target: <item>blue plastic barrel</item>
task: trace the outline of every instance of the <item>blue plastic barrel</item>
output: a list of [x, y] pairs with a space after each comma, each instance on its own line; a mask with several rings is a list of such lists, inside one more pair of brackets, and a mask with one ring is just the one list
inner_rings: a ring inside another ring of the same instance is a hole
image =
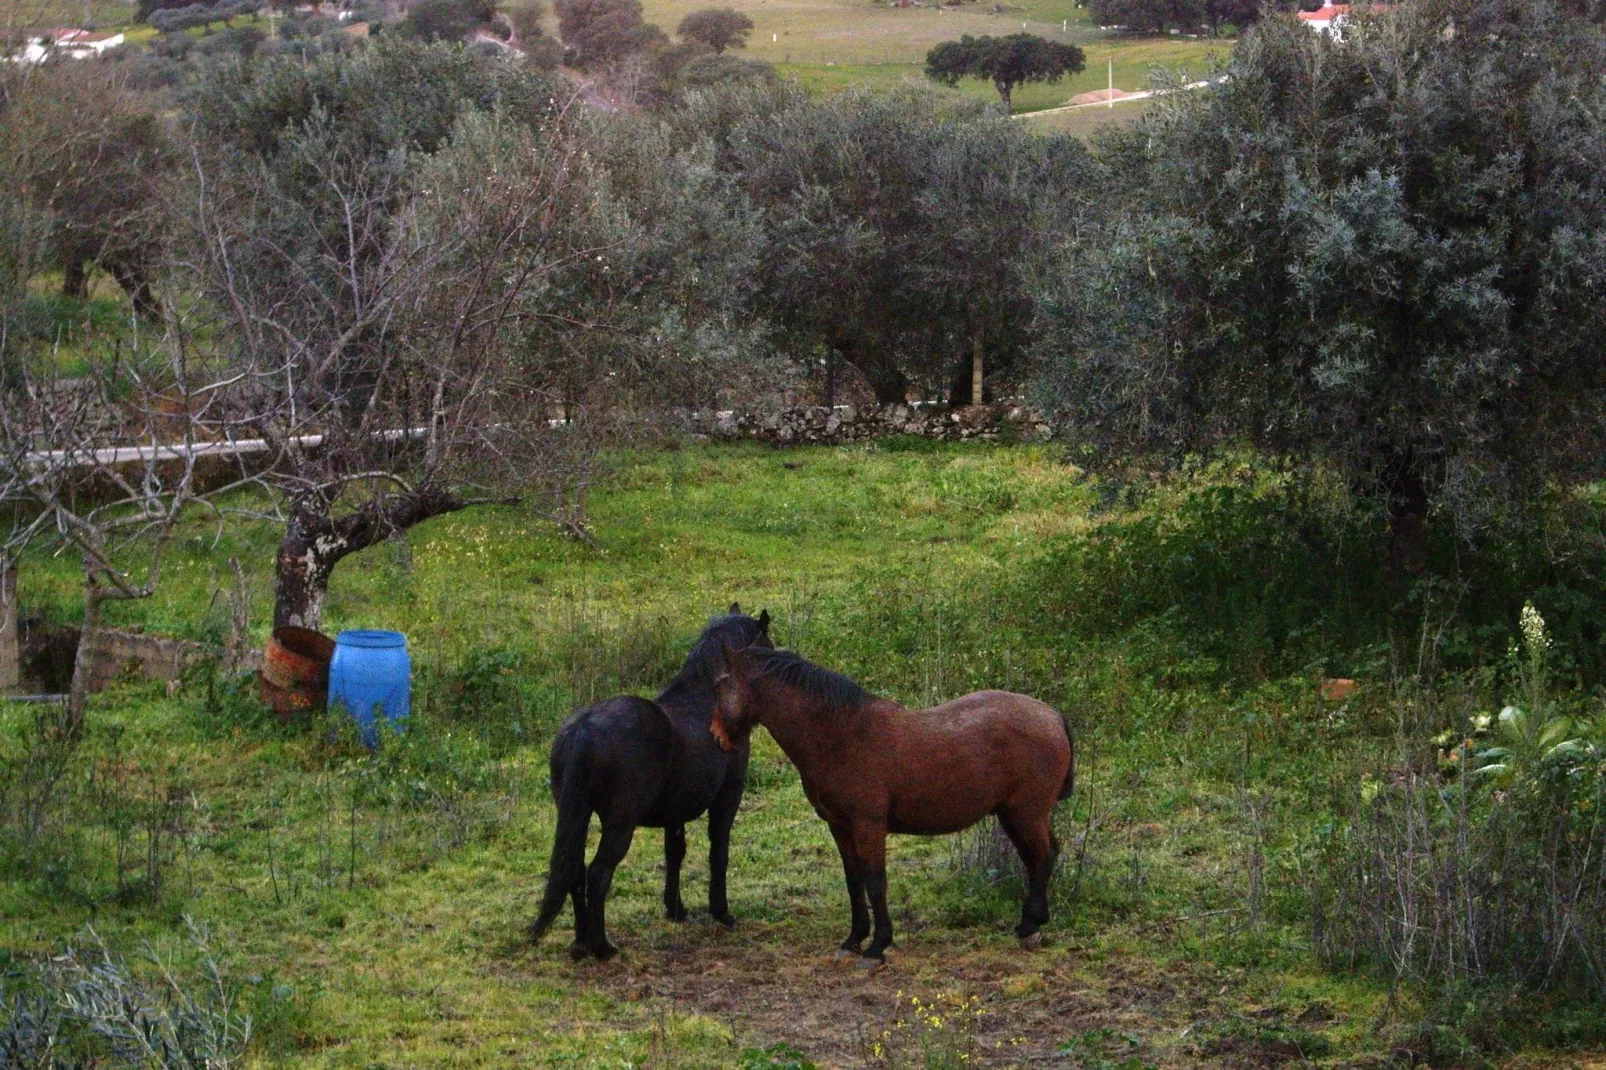
[[339, 633], [330, 667], [328, 698], [330, 705], [342, 704], [356, 722], [363, 742], [371, 749], [377, 748], [379, 739], [377, 716], [382, 715], [394, 730], [400, 731], [410, 711], [410, 660], [404, 635], [398, 632], [375, 630], [348, 630]]

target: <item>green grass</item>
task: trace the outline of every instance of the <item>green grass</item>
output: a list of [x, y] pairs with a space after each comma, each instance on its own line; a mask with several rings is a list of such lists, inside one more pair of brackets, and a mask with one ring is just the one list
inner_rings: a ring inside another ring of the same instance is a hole
[[122, 28], [133, 24], [137, 5], [129, 0], [12, 0], [4, 17], [0, 19], [0, 25], [21, 27], [94, 26], [104, 29]]
[[1113, 108], [1096, 106], [1036, 113], [1022, 119], [1028, 130], [1039, 133], [1065, 133], [1087, 138], [1106, 128], [1124, 126], [1137, 121], [1144, 114], [1145, 102], [1139, 101], [1124, 104], [1118, 101]]
[[[1087, 70], [1054, 86], [1023, 86], [1016, 91], [1016, 110], [1029, 111], [1058, 106], [1074, 94], [1106, 86], [1109, 77], [1108, 60], [1114, 58], [1116, 87], [1129, 90], [1146, 88], [1151, 68], [1157, 65], [1202, 72], [1228, 52], [1226, 42], [1178, 38], [1130, 38], [1109, 36], [1092, 23], [1088, 10], [1065, 0], [1029, 0], [1025, 3], [994, 5], [970, 3], [957, 8], [931, 7], [901, 8], [859, 0], [739, 0], [733, 5], [756, 23], [744, 55], [773, 63], [812, 91], [835, 91], [856, 85], [891, 89], [908, 77], [921, 78], [925, 55], [935, 44], [965, 35], [994, 35], [1028, 32], [1080, 45], [1087, 54]], [[699, 0], [647, 0], [645, 17], [672, 32], [683, 16], [703, 5]], [[992, 102], [998, 98], [990, 83], [974, 82], [961, 85], [963, 92]]]
[[[1039, 83], [1020, 85], [1013, 93], [1013, 105], [1018, 114], [1060, 107], [1076, 94], [1107, 87], [1112, 76], [1107, 61], [1113, 58], [1115, 88], [1131, 92], [1148, 88], [1155, 68], [1180, 69], [1200, 77], [1226, 56], [1230, 46], [1219, 42], [1114, 39], [1086, 45], [1087, 69], [1052, 85]], [[894, 63], [890, 62], [836, 64], [784, 62], [777, 65], [782, 74], [795, 78], [809, 92], [834, 92], [856, 87], [890, 91], [910, 80], [929, 87], [934, 85], [923, 75], [923, 62]], [[965, 80], [955, 90], [988, 103], [998, 103], [998, 94], [989, 82]]]
[[[1364, 704], [1336, 722], [1316, 708], [1307, 677], [1231, 683], [1195, 670], [1156, 635], [1073, 632], [1045, 618], [1037, 568], [1045, 547], [1102, 522], [1095, 489], [1045, 447], [887, 444], [833, 448], [700, 447], [630, 455], [593, 500], [600, 549], [572, 544], [517, 509], [482, 509], [439, 519], [339, 566], [324, 625], [403, 629], [414, 655], [417, 722], [374, 757], [312, 725], [282, 728], [242, 695], [197, 681], [177, 696], [134, 684], [98, 697], [53, 833], [29, 852], [0, 851], [0, 946], [24, 962], [40, 958], [91, 923], [116, 946], [181, 947], [181, 912], [210, 924], [259, 1022], [256, 1060], [306, 1066], [741, 1065], [744, 1052], [786, 1042], [825, 1064], [857, 1062], [862, 1038], [893, 1031], [907, 997], [980, 996], [986, 1014], [964, 1029], [989, 1064], [1051, 1057], [1061, 1044], [1114, 1045], [1149, 1065], [1190, 1065], [1207, 1056], [1272, 1050], [1287, 1038], [1347, 1060], [1378, 1052], [1425, 1006], [1408, 985], [1391, 1005], [1381, 980], [1326, 972], [1310, 956], [1299, 883], [1303, 845], [1363, 758], [1386, 746]], [[894, 839], [889, 876], [898, 943], [888, 970], [866, 977], [827, 958], [847, 921], [831, 839], [774, 744], [761, 735], [733, 852], [734, 933], [697, 919], [706, 876], [700, 827], [688, 863], [688, 926], [658, 916], [660, 833], [644, 829], [616, 879], [609, 924], [626, 957], [612, 966], [571, 965], [558, 935], [533, 950], [521, 938], [544, 874], [553, 816], [545, 778], [545, 744], [571, 705], [621, 690], [648, 693], [670, 674], [704, 619], [733, 600], [774, 613], [777, 638], [911, 705], [992, 685], [1033, 693], [1067, 711], [1078, 727], [1080, 793], [1061, 815], [1061, 838], [1086, 850], [1059, 875], [1048, 947], [1022, 954], [1009, 932], [1019, 906], [1007, 857], [989, 853], [985, 839]], [[244, 524], [215, 536], [199, 523], [179, 545], [156, 598], [113, 610], [118, 621], [185, 635], [217, 635], [215, 594], [234, 555], [248, 568], [256, 638], [265, 633], [274, 528]], [[69, 618], [77, 596], [70, 562], [35, 557], [22, 567], [24, 603]], [[33, 711], [0, 706], [0, 739], [17, 754]], [[149, 887], [150, 829], [164, 830], [160, 889]], [[1251, 858], [1265, 871], [1264, 896], [1248, 898]], [[922, 1042], [954, 1044], [951, 1020]]]

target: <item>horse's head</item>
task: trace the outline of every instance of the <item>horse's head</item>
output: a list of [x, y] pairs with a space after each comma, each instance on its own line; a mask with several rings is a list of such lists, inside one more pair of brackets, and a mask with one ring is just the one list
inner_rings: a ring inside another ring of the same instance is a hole
[[[774, 649], [774, 644], [769, 633], [771, 618], [767, 609], [763, 609], [757, 618], [748, 617], [743, 612], [738, 602], [731, 602], [726, 621], [742, 625], [744, 638], [747, 644]], [[725, 646], [732, 646], [728, 636], [721, 636]]]
[[747, 651], [727, 644], [724, 651], [725, 668], [715, 678], [716, 696], [710, 730], [722, 749], [730, 751], [749, 735], [756, 721], [752, 689], [753, 667]]

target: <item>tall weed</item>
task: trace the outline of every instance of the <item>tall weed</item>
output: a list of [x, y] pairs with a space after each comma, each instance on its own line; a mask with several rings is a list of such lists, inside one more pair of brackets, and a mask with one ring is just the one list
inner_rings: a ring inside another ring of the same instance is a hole
[[[1497, 715], [1463, 707], [1442, 711], [1438, 692], [1420, 684], [1403, 685], [1398, 696], [1399, 737], [1394, 763], [1366, 774], [1352, 790], [1348, 814], [1319, 837], [1308, 888], [1316, 947], [1328, 962], [1345, 967], [1365, 966], [1451, 994], [1499, 984], [1513, 995], [1538, 992], [1582, 1003], [1606, 999], [1606, 737], [1598, 720], [1567, 717], [1545, 689], [1550, 645], [1543, 619], [1531, 604], [1523, 612], [1523, 646], [1512, 651], [1516, 674], [1523, 682], [1522, 706], [1508, 706]], [[1447, 713], [1453, 727], [1432, 740], [1426, 735]]]

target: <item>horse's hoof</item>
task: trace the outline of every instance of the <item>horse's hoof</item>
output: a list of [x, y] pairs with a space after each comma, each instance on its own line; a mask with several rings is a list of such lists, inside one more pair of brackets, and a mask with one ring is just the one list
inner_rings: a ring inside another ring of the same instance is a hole
[[688, 912], [684, 906], [679, 906], [666, 909], [666, 915], [667, 919], [673, 922], [683, 922], [687, 920]]
[[712, 918], [721, 925], [728, 929], [733, 929], [736, 925], [736, 917], [732, 914], [727, 912], [722, 914], [711, 914]]
[[577, 962], [582, 961], [591, 956], [591, 949], [583, 943], [577, 940], [571, 944], [569, 951], [571, 959]]
[[857, 968], [868, 972], [873, 972], [886, 966], [885, 958], [878, 956], [860, 955], [857, 960], [856, 965]]
[[833, 953], [833, 957], [838, 960], [858, 960], [862, 955], [861, 949], [856, 948], [843, 947], [838, 949]]
[[1043, 935], [1040, 931], [1026, 936], [1021, 937], [1019, 940], [1020, 947], [1024, 950], [1030, 951], [1038, 949], [1043, 944]]
[[620, 952], [618, 948], [605, 942], [600, 948], [592, 949], [592, 954], [596, 957], [599, 962], [606, 962], [618, 956]]

